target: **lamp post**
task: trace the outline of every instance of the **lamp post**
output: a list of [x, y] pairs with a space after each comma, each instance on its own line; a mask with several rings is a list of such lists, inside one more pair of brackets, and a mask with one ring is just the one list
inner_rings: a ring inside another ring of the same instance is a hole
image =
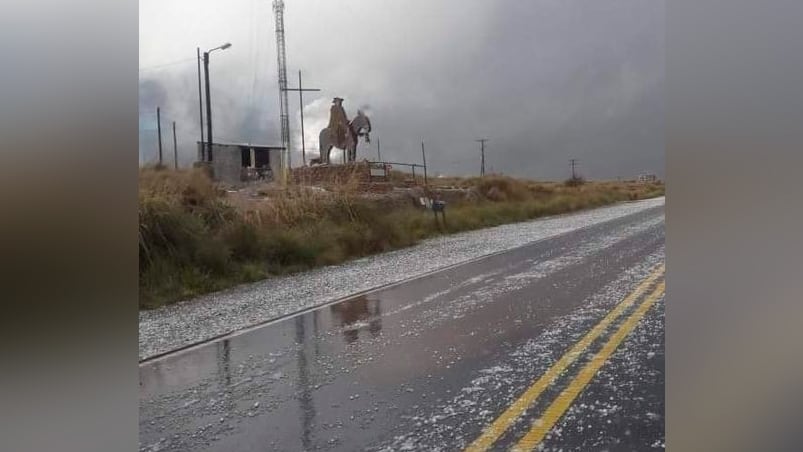
[[213, 159], [213, 154], [212, 147], [213, 139], [212, 128], [211, 105], [210, 93], [209, 74], [209, 55], [212, 51], [220, 49], [221, 51], [231, 47], [231, 43], [226, 43], [222, 45], [204, 52], [203, 57], [205, 77], [207, 121], [207, 158], [210, 163]]
[[203, 118], [203, 106], [201, 72], [201, 59], [200, 46], [197, 49], [197, 73], [198, 83], [199, 117], [200, 129], [201, 135], [200, 140], [201, 151], [200, 161], [207, 161], [206, 154], [204, 149], [205, 145], [204, 133]]

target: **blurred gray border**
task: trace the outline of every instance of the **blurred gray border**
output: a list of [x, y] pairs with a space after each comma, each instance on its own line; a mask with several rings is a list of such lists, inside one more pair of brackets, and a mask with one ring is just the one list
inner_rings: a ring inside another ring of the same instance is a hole
[[0, 247], [2, 251], [3, 327], [3, 370], [0, 374], [0, 451], [113, 451], [138, 449], [137, 289], [138, 40], [138, 1], [111, 2], [95, 0], [73, 2], [12, 0], [3, 4], [0, 33], [3, 62], [0, 74], [0, 134], [2, 145], [0, 169], [0, 202], [5, 209], [0, 218]]
[[667, 445], [670, 450], [736, 451], [741, 450], [803, 450], [799, 425], [803, 396], [803, 362], [801, 355], [803, 316], [800, 289], [803, 284], [801, 186], [803, 118], [803, 51], [803, 1], [684, 1], [667, 1], [667, 284]]

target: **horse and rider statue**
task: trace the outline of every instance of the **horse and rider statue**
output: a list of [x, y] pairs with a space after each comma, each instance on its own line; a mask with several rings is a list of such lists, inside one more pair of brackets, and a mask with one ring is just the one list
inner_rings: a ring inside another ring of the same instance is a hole
[[312, 163], [319, 163], [326, 164], [330, 163], [330, 154], [333, 147], [344, 150], [347, 162], [354, 162], [356, 158], [356, 149], [360, 137], [364, 137], [366, 143], [370, 143], [371, 124], [369, 118], [359, 109], [355, 118], [349, 121], [342, 105], [343, 99], [336, 96], [330, 109], [329, 125], [320, 132], [319, 139], [320, 159], [314, 159]]

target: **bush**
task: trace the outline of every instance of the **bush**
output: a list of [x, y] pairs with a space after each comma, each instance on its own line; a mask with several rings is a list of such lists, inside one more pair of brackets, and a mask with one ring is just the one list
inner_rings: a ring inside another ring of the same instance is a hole
[[265, 256], [266, 252], [266, 246], [265, 241], [262, 235], [255, 225], [245, 222], [238, 222], [229, 226], [223, 233], [224, 239], [231, 251], [232, 258], [244, 261], [259, 259]]
[[585, 180], [581, 177], [574, 177], [568, 179], [564, 181], [564, 185], [568, 187], [577, 187], [585, 184]]
[[531, 196], [531, 192], [527, 184], [519, 180], [504, 176], [498, 176], [477, 177], [467, 179], [459, 186], [471, 188], [486, 199], [497, 202], [512, 201], [523, 201], [527, 199]]

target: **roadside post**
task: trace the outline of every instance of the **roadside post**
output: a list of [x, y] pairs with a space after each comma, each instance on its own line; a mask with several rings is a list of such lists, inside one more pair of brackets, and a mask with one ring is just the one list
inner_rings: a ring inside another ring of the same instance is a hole
[[445, 214], [446, 202], [441, 200], [432, 200], [432, 208], [435, 218], [435, 223], [439, 230], [441, 230], [441, 226], [438, 220], [438, 213], [440, 213], [442, 218], [443, 227], [442, 228], [444, 231], [446, 228], [446, 219]]

